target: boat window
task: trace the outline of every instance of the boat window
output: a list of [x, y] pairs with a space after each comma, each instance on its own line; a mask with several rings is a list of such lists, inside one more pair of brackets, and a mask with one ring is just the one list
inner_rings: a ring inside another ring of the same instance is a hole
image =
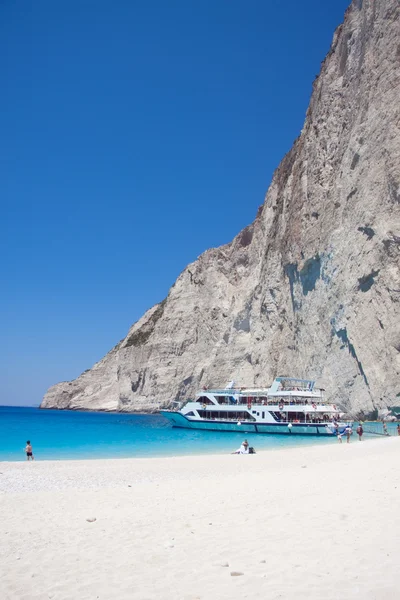
[[209, 420], [217, 419], [233, 421], [255, 421], [255, 419], [252, 415], [245, 411], [228, 411], [202, 410], [198, 410], [199, 417]]
[[264, 420], [265, 416], [265, 412], [262, 412], [262, 417]]
[[209, 404], [214, 404], [209, 398], [205, 396], [202, 396], [198, 398], [197, 401], [198, 402], [202, 404], [211, 405]]
[[315, 412], [308, 414], [307, 413], [306, 418], [307, 422], [314, 423], [330, 422], [330, 420], [329, 415], [325, 415], [317, 414]]
[[218, 395], [220, 396], [215, 396], [215, 398], [219, 405], [220, 404], [227, 404], [228, 402], [228, 396]]
[[192, 411], [189, 412], [184, 415], [187, 417], [191, 416], [195, 416], [194, 412]]
[[286, 413], [271, 411], [270, 412], [276, 422], [287, 422]]
[[288, 420], [295, 423], [300, 423], [305, 422], [305, 416], [304, 412], [288, 412]]
[[239, 401], [240, 404], [246, 405], [250, 408], [251, 405], [259, 402], [259, 398], [250, 396], [240, 396]]
[[[240, 395], [238, 401], [239, 404], [243, 405], [247, 405], [248, 409], [254, 405], [267, 405], [268, 403], [267, 397], [257, 396], [259, 395], [253, 396], [244, 396]], [[236, 400], [232, 397], [230, 399], [230, 403], [235, 403], [236, 405]]]

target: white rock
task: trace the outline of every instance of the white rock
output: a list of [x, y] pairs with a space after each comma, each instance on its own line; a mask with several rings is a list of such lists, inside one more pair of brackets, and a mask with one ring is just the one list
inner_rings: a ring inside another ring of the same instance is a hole
[[313, 85], [313, 91], [302, 132], [275, 172], [264, 202], [254, 221], [225, 246], [208, 250], [181, 273], [164, 301], [148, 310], [131, 328], [126, 338], [89, 370], [72, 382], [64, 382], [50, 388], [43, 399], [42, 408], [94, 409], [132, 411], [155, 411], [175, 398], [191, 396], [202, 386], [219, 386], [234, 378], [240, 385], [267, 385], [278, 375], [316, 378], [334, 400], [339, 401], [354, 413], [392, 405], [399, 390], [400, 358], [400, 104], [398, 96], [398, 47], [400, 24], [398, 0], [366, 0], [352, 3], [341, 26], [335, 32], [331, 48]]

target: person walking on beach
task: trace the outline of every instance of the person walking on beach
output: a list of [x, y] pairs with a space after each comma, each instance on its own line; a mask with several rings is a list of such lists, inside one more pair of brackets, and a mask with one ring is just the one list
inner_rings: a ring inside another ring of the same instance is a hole
[[400, 424], [398, 424], [397, 426], [397, 430], [399, 437], [400, 435]]
[[347, 428], [346, 426], [345, 434], [346, 432], [347, 443], [350, 443], [350, 437], [352, 434], [352, 430], [350, 426], [348, 426]]
[[388, 432], [387, 425], [384, 421], [383, 424], [383, 431], [384, 435], [389, 435]]
[[25, 443], [27, 444], [25, 448], [25, 450], [28, 462], [30, 460], [34, 460], [33, 452], [31, 443], [29, 440]]
[[356, 430], [359, 437], [359, 441], [362, 441], [363, 429], [362, 425], [360, 422], [359, 425]]

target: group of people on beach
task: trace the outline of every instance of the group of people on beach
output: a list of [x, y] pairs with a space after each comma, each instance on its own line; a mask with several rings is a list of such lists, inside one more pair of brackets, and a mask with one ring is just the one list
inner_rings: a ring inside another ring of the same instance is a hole
[[[353, 432], [351, 426], [347, 426], [342, 433], [339, 430], [338, 423], [334, 423], [335, 428], [335, 432], [337, 436], [339, 443], [342, 443], [342, 436], [345, 435], [348, 443], [350, 443], [350, 438]], [[364, 431], [362, 422], [360, 422], [355, 432], [358, 434], [359, 441], [362, 441], [362, 438]], [[389, 434], [387, 424], [383, 421], [383, 434], [388, 436]], [[397, 432], [400, 437], [400, 422], [397, 426]]]
[[[342, 443], [342, 438], [345, 434], [347, 443], [350, 443], [350, 439], [353, 432], [352, 428], [349, 424], [342, 432], [339, 431], [339, 427], [337, 422], [334, 423], [335, 428], [335, 432], [337, 436], [339, 443]], [[356, 430], [357, 436], [358, 434], [359, 441], [362, 441], [362, 438], [364, 431], [362, 422], [360, 422]]]
[[[353, 432], [353, 431], [350, 425], [345, 428], [342, 432], [339, 429], [339, 425], [336, 419], [333, 423], [334, 430], [334, 434], [336, 435], [339, 442], [340, 443], [342, 443], [342, 439], [343, 435], [345, 435], [347, 440], [347, 443], [350, 443], [350, 438]], [[360, 423], [357, 429], [357, 432], [359, 436], [359, 440], [361, 441], [363, 433], [363, 431], [362, 424]]]

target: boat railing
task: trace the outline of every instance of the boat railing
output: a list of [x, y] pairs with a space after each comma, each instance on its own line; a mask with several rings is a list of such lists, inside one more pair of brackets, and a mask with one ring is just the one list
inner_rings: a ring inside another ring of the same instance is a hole
[[[301, 406], [313, 408], [313, 405], [326, 407], [327, 406], [336, 406], [331, 402], [325, 401], [321, 399], [317, 401], [312, 400], [306, 402], [302, 399], [293, 400], [267, 399], [261, 400], [261, 398], [252, 398], [249, 402], [247, 398], [240, 398], [236, 401], [232, 401], [227, 396], [226, 402], [219, 401], [215, 406], [245, 406], [250, 407], [255, 406], [259, 407], [266, 406]], [[197, 402], [201, 403], [201, 400], [197, 399]]]
[[199, 395], [203, 395], [205, 393], [218, 394], [227, 395], [231, 395], [240, 394], [244, 388], [222, 388], [220, 389], [204, 389], [198, 392]]
[[[327, 426], [334, 428], [334, 421], [329, 419], [311, 419], [303, 420], [289, 419], [291, 420], [283, 419], [276, 419], [275, 423], [285, 424], [291, 424]], [[230, 418], [213, 416], [212, 412], [210, 415], [201, 420], [210, 421], [214, 420], [218, 421], [234, 423], [252, 423], [256, 425], [273, 425], [274, 423], [260, 422], [254, 419], [245, 419], [247, 418], [234, 419]], [[338, 420], [337, 423], [339, 427], [352, 426], [354, 423], [347, 421], [342, 421]]]
[[[256, 398], [269, 396], [269, 389], [259, 390], [254, 390], [247, 388], [235, 388], [229, 389], [223, 388], [225, 389], [204, 389], [197, 392], [198, 397], [207, 393], [215, 395], [223, 395], [228, 397], [233, 395], [237, 395], [247, 397], [252, 397]], [[314, 398], [323, 398], [322, 390], [315, 388], [313, 390], [307, 389], [300, 389], [296, 388], [290, 389], [281, 389], [274, 393], [274, 397], [279, 397], [280, 393], [284, 394], [291, 393], [291, 397], [296, 396], [296, 392], [302, 395], [306, 394], [305, 397]]]
[[[236, 419], [229, 419], [224, 417], [218, 418], [220, 417], [214, 419], [214, 420], [215, 420], [234, 423], [256, 423], [257, 425], [257, 421], [255, 419], [251, 419], [241, 418], [240, 420]], [[204, 420], [213, 420], [213, 417], [208, 418]]]

